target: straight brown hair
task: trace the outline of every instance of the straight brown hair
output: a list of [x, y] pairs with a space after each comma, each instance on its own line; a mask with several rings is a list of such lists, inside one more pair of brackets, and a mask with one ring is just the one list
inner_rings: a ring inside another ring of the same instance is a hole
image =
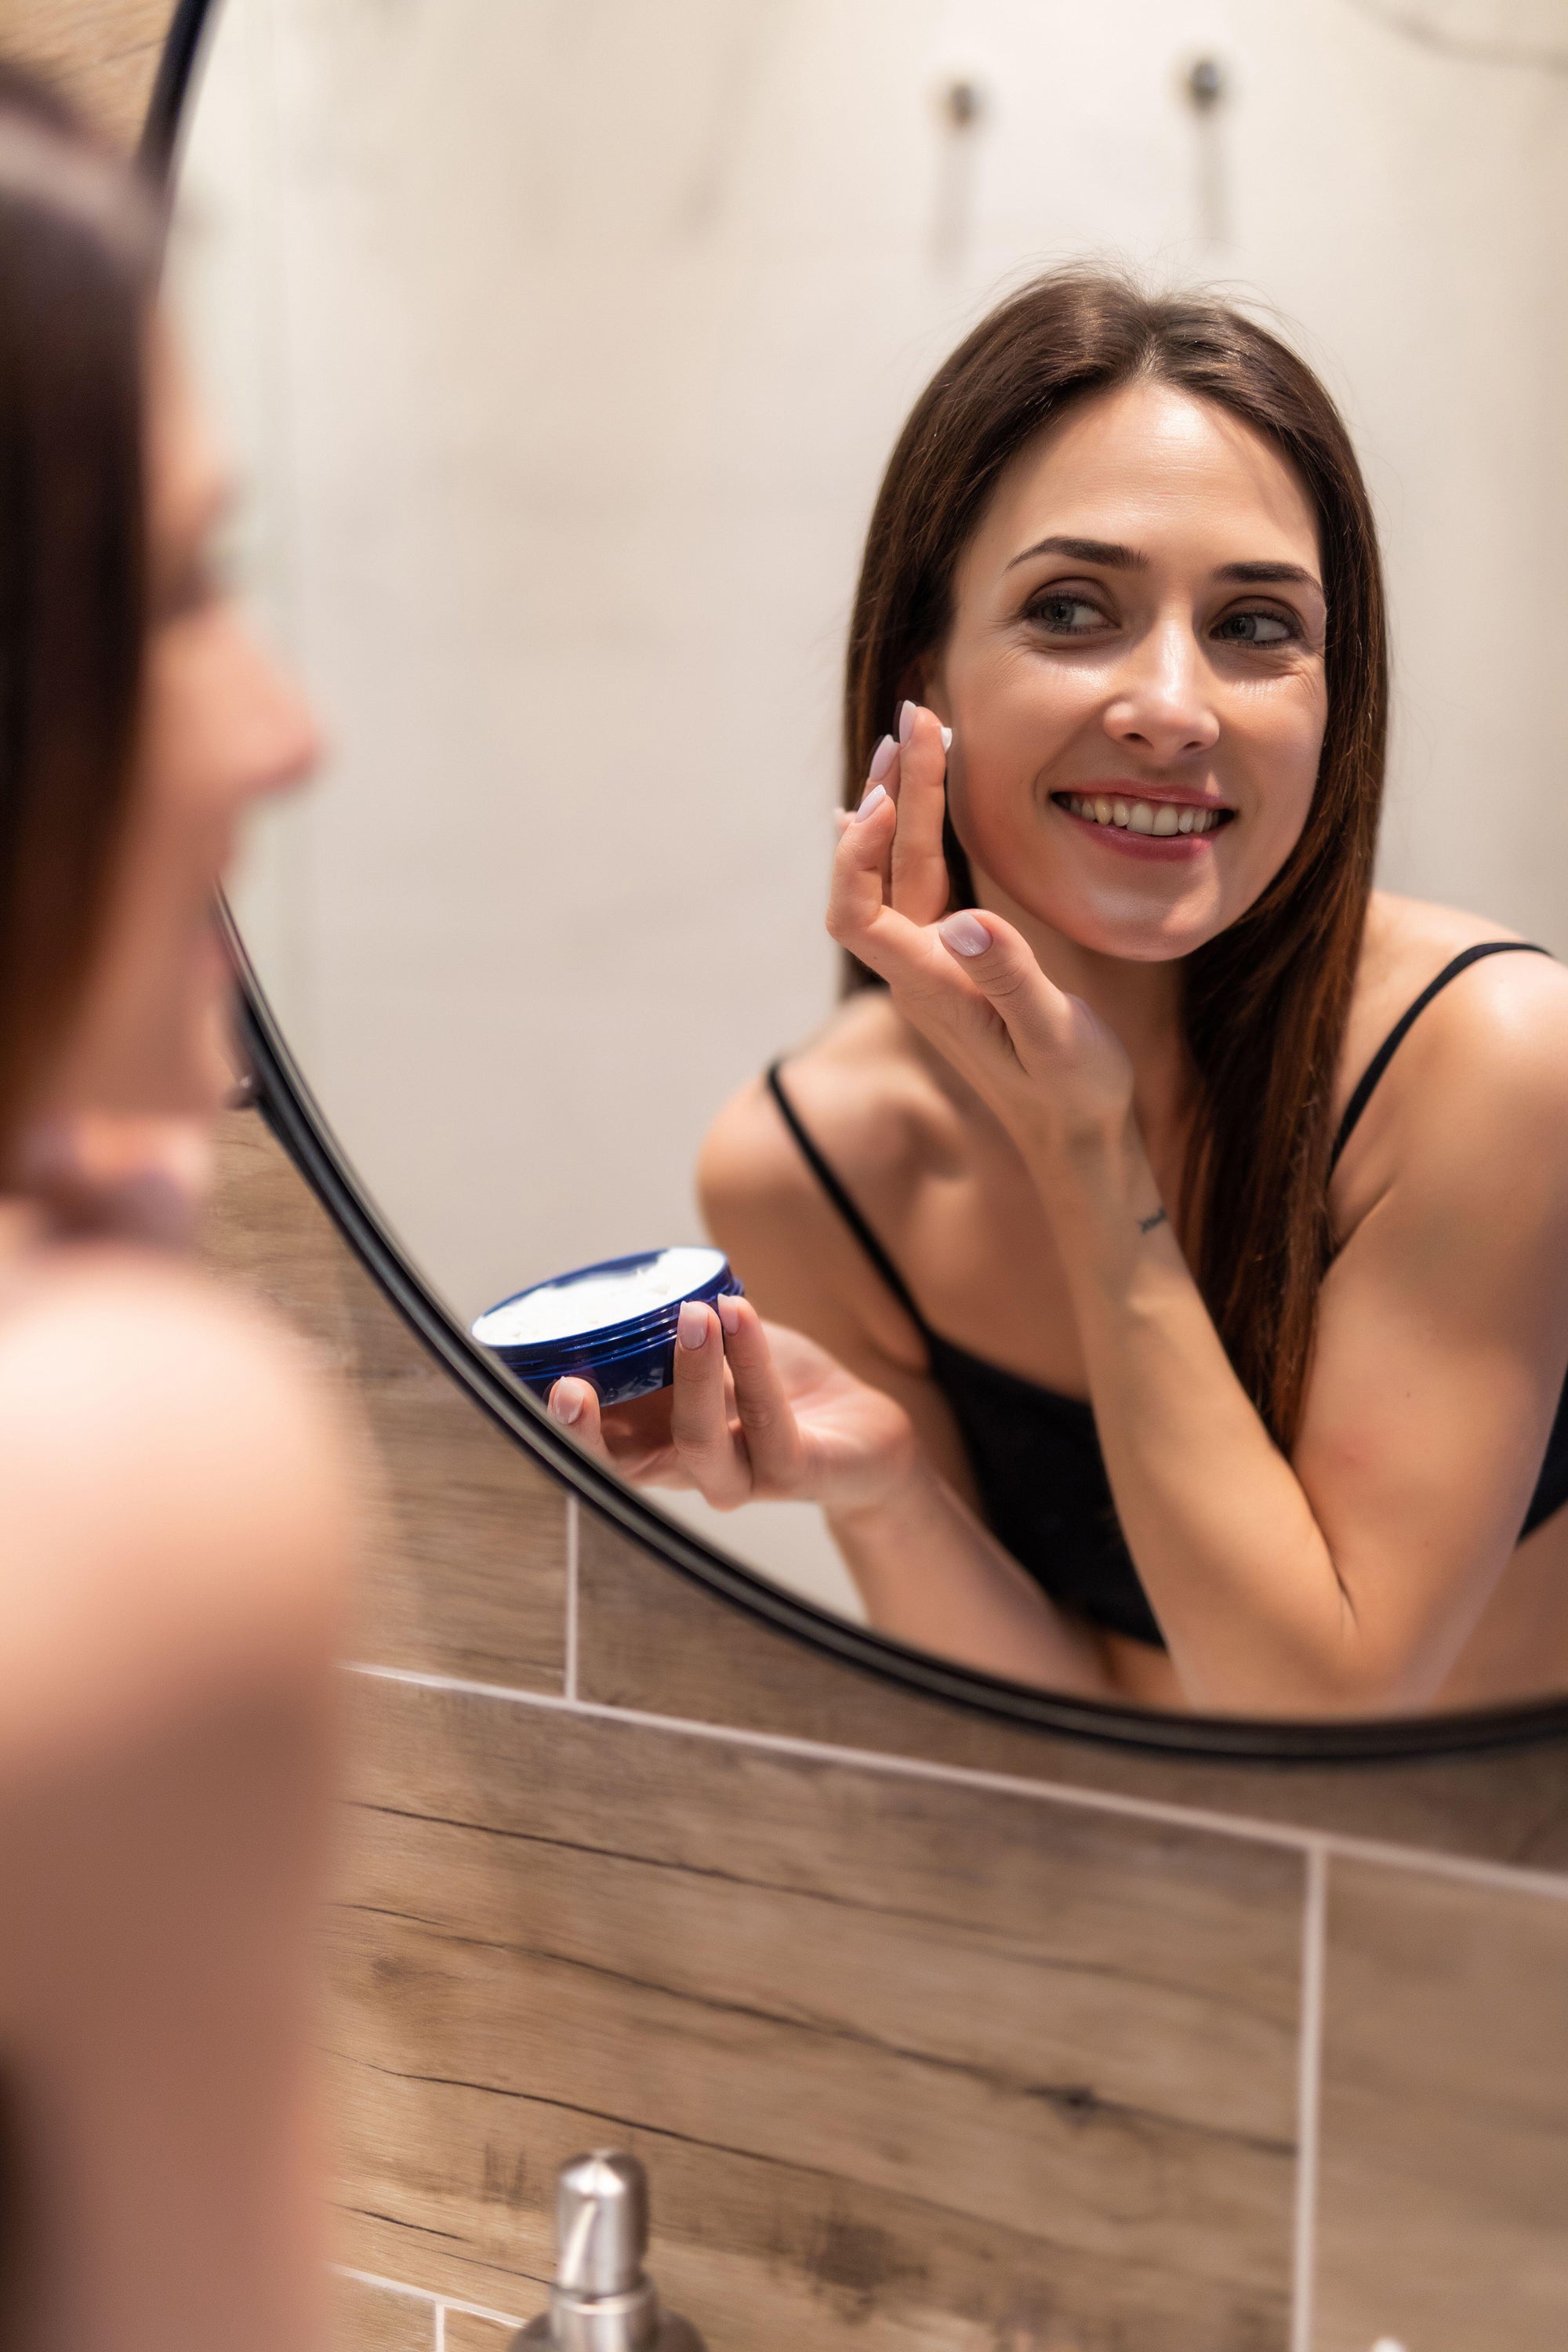
[[[1310, 1370], [1321, 1285], [1333, 1248], [1328, 1205], [1331, 1102], [1372, 881], [1385, 762], [1388, 689], [1385, 604], [1371, 503], [1342, 420], [1315, 373], [1274, 334], [1230, 306], [1195, 296], [1152, 297], [1116, 275], [1061, 270], [1037, 279], [994, 309], [942, 366], [916, 404], [888, 464], [870, 523], [849, 633], [844, 708], [845, 805], [858, 802], [874, 747], [952, 625], [954, 572], [1005, 467], [1075, 404], [1141, 380], [1166, 383], [1227, 410], [1270, 441], [1305, 486], [1317, 519], [1327, 604], [1327, 720], [1316, 789], [1303, 833], [1275, 880], [1243, 917], [1184, 961], [1184, 1026], [1200, 1091], [1178, 1225], [1197, 1282], [1234, 1368], [1279, 1444], [1289, 1449], [1298, 1430]], [[957, 905], [973, 899], [966, 860], [949, 825], [949, 865]], [[871, 976], [856, 966], [847, 985], [868, 985]]]
[[77, 1007], [100, 929], [131, 788], [141, 696], [147, 589], [143, 426], [146, 334], [158, 270], [159, 209], [150, 191], [52, 91], [0, 60], [0, 1168], [8, 1165], [18, 1127]]

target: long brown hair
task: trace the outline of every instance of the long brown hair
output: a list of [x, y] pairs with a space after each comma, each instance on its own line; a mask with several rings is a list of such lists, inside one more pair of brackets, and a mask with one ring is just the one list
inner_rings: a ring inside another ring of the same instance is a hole
[[[1239, 311], [1201, 297], [1152, 297], [1115, 276], [1067, 270], [1039, 278], [994, 310], [942, 366], [915, 405], [889, 461], [871, 519], [848, 639], [843, 731], [847, 806], [858, 801], [875, 744], [951, 625], [954, 571], [1007, 464], [1075, 403], [1142, 379], [1164, 383], [1227, 410], [1270, 440], [1304, 484], [1317, 517], [1328, 610], [1326, 729], [1313, 802], [1301, 836], [1273, 883], [1241, 918], [1184, 961], [1184, 1026], [1201, 1090], [1180, 1205], [1180, 1224], [1201, 1290], [1235, 1369], [1278, 1442], [1288, 1448], [1298, 1427], [1310, 1362], [1319, 1293], [1332, 1247], [1327, 1200], [1331, 1101], [1371, 885], [1384, 779], [1388, 695], [1384, 597], [1371, 504], [1342, 420], [1319, 379], [1281, 341]], [[966, 863], [949, 827], [949, 861], [958, 904], [970, 898]]]
[[54, 93], [0, 61], [0, 1160], [10, 1151], [21, 1116], [75, 1011], [97, 940], [123, 825], [139, 712], [146, 606], [143, 369], [160, 236], [153, 196]]

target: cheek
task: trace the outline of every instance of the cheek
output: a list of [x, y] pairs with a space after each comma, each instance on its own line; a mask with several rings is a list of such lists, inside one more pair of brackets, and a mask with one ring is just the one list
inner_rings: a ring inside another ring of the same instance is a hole
[[1103, 707], [1105, 678], [1087, 665], [1054, 665], [1033, 655], [1009, 650], [948, 666], [947, 683], [956, 741], [950, 769], [950, 796], [959, 831], [977, 834], [970, 847], [985, 861], [980, 836], [1005, 839], [1037, 823], [1038, 803], [1057, 761]]
[[1267, 863], [1269, 879], [1294, 846], [1307, 823], [1316, 786], [1326, 723], [1326, 703], [1321, 681], [1303, 681], [1300, 693], [1268, 702], [1246, 738], [1246, 761], [1256, 814], [1251, 829], [1258, 863]]

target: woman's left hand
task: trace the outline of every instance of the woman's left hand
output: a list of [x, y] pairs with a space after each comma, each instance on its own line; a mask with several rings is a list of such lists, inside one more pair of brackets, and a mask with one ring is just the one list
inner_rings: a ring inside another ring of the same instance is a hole
[[945, 914], [951, 888], [942, 846], [946, 758], [941, 724], [931, 711], [906, 703], [900, 719], [903, 740], [883, 761], [857, 813], [845, 818], [834, 867], [826, 927], [836, 940], [887, 982], [898, 1007], [976, 1089], [1029, 1157], [1056, 1155], [1081, 1141], [1120, 1142], [1131, 1115], [1131, 1066], [1121, 1042], [1086, 1003], [1051, 983], [1018, 930], [991, 910]]

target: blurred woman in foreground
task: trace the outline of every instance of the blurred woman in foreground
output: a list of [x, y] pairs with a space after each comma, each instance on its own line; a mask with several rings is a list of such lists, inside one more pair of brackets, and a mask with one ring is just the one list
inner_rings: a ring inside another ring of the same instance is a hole
[[210, 910], [247, 805], [302, 779], [315, 754], [310, 717], [250, 641], [210, 567], [225, 486], [153, 301], [159, 228], [153, 202], [56, 100], [0, 68], [0, 2338], [9, 2352], [293, 2348], [314, 2341], [317, 2277], [309, 2067], [310, 1947], [331, 1748], [331, 1661], [349, 1541], [350, 1485], [333, 1410], [288, 1338], [200, 1280], [180, 1248], [209, 1121], [224, 1097], [227, 982]]

